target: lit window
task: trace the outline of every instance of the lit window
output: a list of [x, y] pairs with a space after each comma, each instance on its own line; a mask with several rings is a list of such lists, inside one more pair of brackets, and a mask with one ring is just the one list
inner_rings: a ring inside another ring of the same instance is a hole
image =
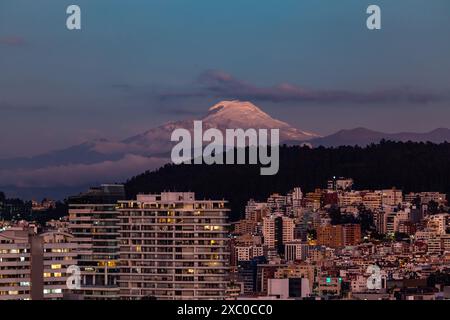
[[114, 261], [108, 261], [107, 265], [109, 266], [107, 267], [116, 267], [116, 262]]
[[51, 269], [61, 269], [62, 268], [61, 264], [52, 264], [51, 267]]

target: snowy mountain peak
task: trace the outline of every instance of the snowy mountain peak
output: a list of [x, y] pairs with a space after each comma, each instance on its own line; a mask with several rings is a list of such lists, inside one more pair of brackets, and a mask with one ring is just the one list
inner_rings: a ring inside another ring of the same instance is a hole
[[234, 100], [232, 101], [222, 101], [209, 108], [209, 112], [202, 120], [208, 127], [212, 127], [220, 129], [233, 128], [231, 129], [241, 128], [245, 129], [249, 128], [262, 129], [280, 129], [280, 136], [282, 140], [307, 140], [318, 137], [316, 134], [299, 130], [291, 126], [287, 123], [273, 118], [251, 102], [245, 101]]
[[[251, 128], [258, 129], [280, 129], [280, 141], [303, 141], [319, 137], [318, 135], [300, 130], [282, 121], [273, 118], [251, 102], [235, 100], [231, 101], [222, 101], [209, 108], [207, 114], [199, 120], [202, 120], [204, 128], [216, 128], [222, 131], [228, 129], [247, 129]], [[172, 144], [169, 137], [175, 128], [184, 128], [190, 131], [193, 129], [193, 120], [180, 121], [170, 122], [158, 127], [149, 130], [141, 134], [129, 138], [122, 141], [126, 149], [130, 149], [131, 145], [144, 150], [148, 153], [165, 152], [171, 148]]]
[[233, 112], [248, 111], [261, 112], [263, 113], [259, 108], [250, 102], [246, 101], [247, 102], [243, 102], [238, 100], [235, 100], [231, 101], [222, 101], [218, 103], [211, 107], [208, 111], [211, 113], [228, 111], [232, 110]]
[[235, 100], [233, 101], [222, 101], [211, 107], [206, 115], [202, 120], [210, 123], [213, 125], [224, 126], [228, 125], [242, 127], [257, 127], [280, 128], [289, 126], [289, 125], [281, 121], [274, 119], [255, 105], [250, 102], [246, 102]]

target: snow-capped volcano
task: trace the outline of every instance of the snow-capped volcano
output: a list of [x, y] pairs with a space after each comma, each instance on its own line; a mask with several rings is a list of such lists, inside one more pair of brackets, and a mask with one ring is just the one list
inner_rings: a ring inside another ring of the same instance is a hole
[[[209, 108], [208, 112], [201, 120], [205, 129], [212, 128], [216, 128], [222, 131], [229, 129], [247, 129], [251, 128], [258, 129], [280, 129], [280, 141], [305, 141], [320, 137], [319, 135], [297, 129], [282, 121], [275, 119], [250, 102], [243, 102], [235, 100], [233, 101], [222, 101]], [[152, 152], [163, 152], [169, 150], [171, 145], [170, 136], [174, 129], [181, 128], [193, 131], [193, 120], [183, 120], [185, 121], [171, 122], [156, 128], [151, 129], [144, 133], [124, 140], [123, 143], [130, 147], [130, 145], [138, 145]], [[166, 143], [167, 148], [163, 148]]]
[[241, 128], [245, 129], [249, 128], [262, 129], [280, 129], [281, 140], [299, 140], [303, 141], [319, 137], [315, 134], [297, 129], [282, 121], [275, 119], [250, 102], [232, 101], [222, 101], [209, 109], [209, 113], [202, 120], [211, 126], [221, 129], [231, 128], [232, 129]]
[[[27, 187], [31, 186], [36, 187], [70, 186], [106, 182], [122, 181], [129, 177], [147, 170], [154, 169], [170, 161], [170, 152], [175, 143], [171, 141], [172, 132], [178, 128], [183, 128], [193, 132], [194, 119], [170, 122], [147, 131], [120, 141], [101, 139], [86, 142], [82, 144], [28, 158], [0, 159], [0, 182], [5, 186], [11, 185]], [[306, 141], [320, 137], [315, 134], [299, 130], [282, 121], [275, 119], [250, 102], [232, 101], [222, 101], [213, 106], [206, 112], [204, 117], [194, 120], [202, 120], [203, 129], [216, 128], [224, 133], [226, 129], [280, 129], [280, 143], [287, 141], [297, 142]]]

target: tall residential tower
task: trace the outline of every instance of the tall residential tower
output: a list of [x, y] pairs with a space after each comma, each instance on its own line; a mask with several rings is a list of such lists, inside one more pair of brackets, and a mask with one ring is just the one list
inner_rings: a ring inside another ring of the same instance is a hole
[[81, 294], [85, 299], [117, 299], [119, 291], [117, 283], [118, 272], [119, 244], [119, 233], [117, 205], [117, 201], [125, 199], [124, 185], [105, 185], [98, 188], [91, 188], [88, 192], [69, 198], [69, 228], [74, 237], [73, 241], [77, 244], [79, 252], [78, 257], [78, 265], [81, 270], [81, 288], [77, 293]]
[[229, 272], [228, 219], [228, 211], [225, 207], [225, 201], [201, 200], [196, 200], [194, 193], [177, 193], [173, 192], [150, 195], [138, 195], [137, 200], [127, 201], [119, 201], [120, 237], [120, 297], [126, 299], [140, 299], [144, 298], [167, 299], [224, 299], [226, 292], [226, 286]]

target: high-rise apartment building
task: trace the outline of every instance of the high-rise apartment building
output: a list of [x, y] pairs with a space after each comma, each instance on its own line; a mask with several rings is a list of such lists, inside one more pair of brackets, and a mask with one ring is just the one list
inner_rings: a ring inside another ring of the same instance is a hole
[[294, 219], [279, 214], [277, 215], [270, 215], [263, 218], [263, 229], [262, 231], [264, 239], [264, 245], [270, 250], [276, 249], [279, 254], [284, 254], [284, 244], [294, 240], [294, 234], [295, 224]]
[[282, 217], [282, 238], [283, 244], [294, 240], [294, 234], [295, 222], [293, 218], [285, 217], [286, 216]]
[[159, 299], [221, 299], [225, 298], [229, 268], [228, 209], [225, 208], [226, 201], [205, 200], [195, 200], [195, 193], [182, 193], [171, 192], [152, 195], [138, 195], [136, 200], [128, 201], [119, 201], [120, 237], [120, 274], [119, 281], [121, 298], [128, 299], [154, 298]]
[[84, 299], [118, 299], [119, 289], [117, 284], [119, 251], [119, 233], [117, 201], [126, 199], [123, 185], [108, 185], [104, 184], [97, 188], [91, 188], [88, 192], [69, 198], [69, 227], [70, 231], [74, 236], [73, 240], [77, 245], [79, 249], [78, 260], [78, 265], [81, 271], [81, 289], [75, 292], [82, 295]]
[[31, 273], [30, 250], [28, 231], [21, 228], [12, 228], [0, 233], [0, 300], [4, 300], [31, 299]]
[[342, 247], [343, 239], [342, 231], [342, 227], [339, 225], [324, 225], [326, 226], [321, 226], [317, 228], [317, 241], [318, 245], [321, 245], [326, 246], [331, 248], [335, 248]]
[[0, 233], [0, 300], [35, 300], [62, 299], [68, 290], [67, 286], [68, 270], [69, 266], [76, 265], [76, 245], [71, 240], [72, 236], [68, 234], [55, 231], [51, 231], [41, 234], [36, 234], [33, 230], [20, 227], [15, 227], [6, 230]]
[[277, 229], [276, 227], [277, 223], [276, 219], [280, 219], [281, 218], [271, 215], [268, 216], [263, 218], [263, 227], [262, 231], [264, 239], [264, 245], [268, 247], [266, 248], [272, 249], [276, 249], [277, 244], [278, 240], [277, 233]]
[[[73, 236], [69, 234], [55, 231], [50, 231], [39, 235], [39, 246], [42, 246], [43, 253], [42, 257], [43, 273], [43, 299], [61, 299], [64, 297], [64, 293], [70, 289], [67, 286], [68, 268], [73, 265], [78, 265], [76, 260], [78, 253], [77, 248], [77, 244], [73, 242]], [[32, 268], [34, 268], [33, 257], [32, 255]], [[40, 271], [37, 275], [41, 275]], [[32, 283], [34, 280], [32, 277]]]
[[387, 215], [388, 214], [383, 211], [376, 211], [373, 213], [373, 217], [375, 228], [376, 226], [376, 231], [380, 234], [384, 234], [386, 233]]
[[359, 224], [344, 224], [342, 225], [341, 225], [343, 232], [342, 230], [343, 242], [343, 246], [353, 246], [359, 244], [361, 241], [361, 225]]

